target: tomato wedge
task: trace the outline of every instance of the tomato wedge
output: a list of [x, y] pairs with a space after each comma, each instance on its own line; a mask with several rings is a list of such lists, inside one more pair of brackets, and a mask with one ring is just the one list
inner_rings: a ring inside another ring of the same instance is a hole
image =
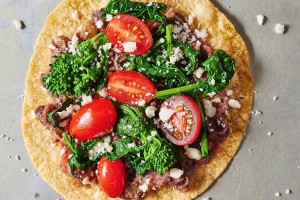
[[152, 82], [146, 77], [138, 72], [129, 70], [124, 70], [122, 71], [118, 71], [113, 73], [110, 78], [108, 82], [108, 91], [109, 95], [115, 98], [119, 101], [133, 105], [137, 105], [141, 106], [146, 103], [147, 103], [154, 97], [155, 93], [155, 88]]
[[103, 157], [98, 163], [97, 168], [97, 177], [99, 184], [102, 189], [109, 197], [114, 198], [118, 197], [124, 192], [126, 180], [126, 173], [125, 166], [122, 161], [121, 159], [117, 159], [114, 161], [109, 161], [107, 157]]
[[164, 135], [166, 139], [175, 144], [182, 146], [190, 144], [196, 140], [200, 133], [201, 128], [202, 124], [202, 119], [200, 111], [198, 106], [195, 100], [188, 96], [184, 95], [180, 95], [178, 96], [173, 96], [167, 99], [163, 102], [159, 112], [160, 118], [164, 118], [164, 121], [161, 120], [161, 128]]
[[107, 99], [96, 99], [90, 103], [83, 106], [75, 113], [70, 122], [69, 131], [71, 135], [75, 135], [75, 138], [81, 141], [87, 140], [99, 137], [104, 135], [107, 133], [112, 132], [114, 126], [117, 120], [117, 112], [113, 104]]
[[126, 53], [137, 55], [141, 55], [145, 53], [152, 45], [153, 41], [151, 33], [148, 27], [139, 19], [133, 16], [125, 14], [119, 14], [112, 19], [109, 23], [106, 28], [106, 35], [110, 42], [117, 48]]

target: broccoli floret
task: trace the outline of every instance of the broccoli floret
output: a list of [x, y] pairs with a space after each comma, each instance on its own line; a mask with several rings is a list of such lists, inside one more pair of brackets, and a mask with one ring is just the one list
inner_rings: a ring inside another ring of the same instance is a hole
[[[77, 97], [83, 94], [89, 95], [93, 91], [101, 89], [106, 81], [105, 79], [107, 70], [108, 63], [107, 56], [109, 51], [102, 49], [104, 48], [95, 49], [93, 45], [100, 40], [102, 40], [96, 45], [100, 46], [107, 43], [109, 41], [103, 33], [100, 33], [91, 39], [83, 42], [77, 46], [82, 55], [75, 55], [62, 52], [58, 55], [54, 56], [55, 60], [54, 63], [50, 64], [51, 70], [43, 79], [44, 85], [50, 92], [58, 97], [63, 94], [64, 94], [70, 97]], [[100, 65], [96, 66], [99, 61]]]

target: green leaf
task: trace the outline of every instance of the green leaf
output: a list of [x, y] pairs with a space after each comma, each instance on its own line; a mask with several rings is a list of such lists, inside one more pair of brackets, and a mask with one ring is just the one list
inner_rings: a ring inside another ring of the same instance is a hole
[[162, 11], [166, 10], [167, 6], [166, 5], [162, 3], [152, 2], [152, 4], [153, 5], [142, 2], [135, 2], [128, 0], [110, 0], [105, 9], [105, 13], [104, 11], [101, 18], [106, 18], [107, 13], [108, 14], [115, 15], [122, 13], [131, 15], [141, 19], [148, 19], [148, 20], [160, 22], [160, 25], [157, 31], [157, 34], [161, 35], [165, 32], [166, 22], [166, 18], [163, 16]]

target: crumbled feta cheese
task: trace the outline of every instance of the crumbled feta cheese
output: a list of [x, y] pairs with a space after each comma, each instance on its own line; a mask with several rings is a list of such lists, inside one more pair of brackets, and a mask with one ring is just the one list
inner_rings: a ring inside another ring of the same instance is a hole
[[102, 46], [103, 50], [107, 50], [107, 51], [111, 49], [112, 45], [112, 43], [107, 43]]
[[108, 142], [104, 142], [100, 141], [90, 150], [89, 149], [88, 155], [89, 153], [89, 159], [92, 160], [94, 156], [97, 156], [99, 154], [103, 154], [107, 152], [111, 152], [113, 149], [113, 148]]
[[147, 5], [148, 7], [149, 5], [149, 7], [153, 5], [154, 4], [150, 1]]
[[16, 29], [21, 30], [23, 28], [23, 24], [22, 21], [18, 20], [13, 20], [13, 24], [15, 25]]
[[146, 100], [141, 100], [138, 102], [138, 106], [144, 106], [146, 102], [144, 101]]
[[213, 99], [210, 101], [216, 103], [221, 103], [221, 101], [220, 97], [218, 97]]
[[128, 146], [128, 148], [134, 148], [135, 147], [135, 143], [129, 143]]
[[98, 92], [98, 94], [102, 97], [106, 98], [108, 96], [108, 92], [106, 87], [101, 88]]
[[203, 73], [204, 73], [204, 69], [200, 67], [193, 72], [193, 73], [196, 78], [200, 79]]
[[147, 136], [147, 141], [151, 142], [149, 141], [151, 141], [153, 137], [151, 136]]
[[129, 53], [133, 52], [137, 49], [136, 42], [126, 42], [122, 44], [124, 49], [124, 52], [128, 52]]
[[83, 93], [82, 98], [81, 104], [82, 106], [87, 104], [91, 102], [92, 102], [92, 98], [91, 95], [88, 96], [84, 94]]
[[275, 32], [278, 34], [283, 34], [285, 30], [285, 25], [283, 24], [277, 23], [275, 26]]
[[52, 50], [56, 50], [56, 48], [52, 43], [48, 45], [48, 48]]
[[142, 192], [146, 192], [148, 189], [148, 185], [146, 181], [143, 185], [139, 186], [139, 188]]
[[274, 96], [273, 99], [274, 101], [278, 100], [278, 96]]
[[86, 185], [90, 183], [89, 178], [87, 175], [82, 181], [82, 184]]
[[233, 93], [233, 91], [229, 89], [229, 90], [226, 91], [227, 96], [231, 96]]
[[113, 17], [114, 16], [110, 14], [106, 14], [106, 21], [111, 21]]
[[254, 115], [260, 117], [262, 114], [262, 112], [258, 110], [256, 110], [252, 113], [254, 113]]
[[198, 29], [195, 29], [195, 33], [197, 38], [201, 38], [205, 39], [208, 35], [206, 29], [202, 29], [200, 32]]
[[201, 200], [211, 200], [211, 198], [207, 197], [205, 197]]
[[257, 14], [257, 21], [259, 25], [263, 25], [265, 17], [263, 15], [259, 14], [258, 16]]
[[278, 192], [276, 192], [275, 195], [277, 197], [281, 196], [282, 195]]
[[123, 67], [127, 68], [128, 67], [129, 67], [131, 63], [129, 62], [127, 62], [123, 64]]
[[210, 81], [210, 85], [215, 85], [215, 79], [213, 79]]
[[285, 193], [288, 194], [292, 193], [291, 192], [291, 190], [290, 189], [286, 189]]
[[183, 59], [183, 51], [178, 47], [174, 48], [173, 47], [172, 52], [173, 53], [170, 57], [170, 63], [173, 64], [174, 64], [181, 59]]
[[151, 131], [151, 136], [154, 137], [157, 135], [157, 131]]
[[188, 17], [188, 24], [191, 25], [192, 25], [194, 20], [194, 16], [190, 15]]
[[187, 148], [185, 152], [185, 155], [191, 159], [200, 160], [201, 158], [201, 154], [199, 150], [195, 148]]
[[267, 135], [269, 136], [273, 135], [273, 132], [268, 132]]
[[36, 118], [35, 110], [32, 110], [31, 113], [31, 117], [32, 119]]
[[236, 100], [234, 99], [230, 99], [229, 102], [229, 106], [233, 108], [240, 108], [241, 107], [240, 103]]
[[22, 168], [21, 170], [23, 173], [28, 171], [26, 168]]
[[103, 26], [103, 21], [99, 20], [97, 20], [95, 24], [98, 29], [101, 29]]
[[176, 112], [172, 109], [167, 109], [169, 108], [162, 106], [164, 107], [161, 107], [159, 114], [159, 118], [164, 122], [165, 122], [171, 118], [171, 116]]
[[177, 179], [178, 178], [182, 176], [184, 172], [183, 170], [176, 168], [172, 168], [170, 171], [170, 177]]
[[69, 53], [75, 54], [79, 53], [77, 51], [77, 46], [79, 43], [78, 36], [77, 38], [76, 34], [70, 39], [72, 40], [68, 42]]
[[176, 34], [181, 32], [183, 28], [182, 27], [174, 26], [173, 25], [172, 31], [173, 33], [177, 33]]
[[15, 158], [16, 160], [20, 160], [20, 156], [18, 155], [16, 155]]
[[66, 153], [66, 149], [64, 148], [62, 148], [60, 152], [60, 157], [61, 157]]
[[78, 11], [76, 9], [71, 15], [71, 16], [73, 19], [78, 21], [79, 19]]
[[145, 113], [148, 118], [151, 118], [155, 116], [155, 111], [158, 109], [154, 106], [149, 106], [145, 109]]
[[216, 112], [216, 108], [213, 106], [211, 101], [204, 99], [206, 100], [203, 100], [204, 109], [206, 116], [210, 117], [214, 117]]

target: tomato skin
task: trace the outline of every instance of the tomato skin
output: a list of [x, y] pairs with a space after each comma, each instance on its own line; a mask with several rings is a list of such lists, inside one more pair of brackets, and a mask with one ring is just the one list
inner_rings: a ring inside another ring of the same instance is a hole
[[[126, 53], [129, 53], [135, 55], [141, 55], [145, 53], [151, 47], [153, 42], [152, 35], [148, 27], [139, 19], [133, 16], [125, 14], [119, 14], [112, 19], [107, 26], [105, 32], [107, 37], [112, 44], [117, 48]], [[123, 43], [127, 43], [125, 42], [136, 42], [136, 50], [132, 52], [125, 52], [124, 50]]]
[[97, 168], [97, 177], [99, 184], [102, 189], [108, 196], [112, 198], [116, 198], [120, 196], [124, 191], [125, 189], [126, 177], [126, 173], [125, 166], [120, 158], [115, 160], [116, 161], [109, 161], [107, 157], [103, 157], [98, 163]]
[[184, 146], [193, 143], [199, 136], [202, 125], [202, 119], [199, 107], [194, 99], [186, 95], [181, 95], [177, 96], [172, 96], [167, 99], [163, 102], [162, 106], [169, 105], [166, 107], [175, 111], [175, 112], [171, 117], [168, 122], [171, 123], [175, 130], [170, 130], [162, 125], [162, 131], [166, 139], [175, 144], [180, 146]]
[[83, 106], [75, 113], [70, 122], [69, 131], [71, 135], [75, 135], [75, 139], [82, 141], [91, 139], [99, 137], [104, 135], [107, 133], [112, 131], [117, 119], [118, 114], [113, 104], [107, 99], [97, 99]]
[[108, 91], [109, 95], [115, 98], [119, 101], [125, 103], [127, 103], [133, 105], [139, 105], [140, 100], [141, 101], [145, 101], [145, 103], [148, 103], [155, 95], [155, 88], [153, 84], [147, 77], [143, 75], [138, 72], [130, 70], [121, 70], [123, 71], [118, 71], [113, 73], [110, 78], [108, 82]]

